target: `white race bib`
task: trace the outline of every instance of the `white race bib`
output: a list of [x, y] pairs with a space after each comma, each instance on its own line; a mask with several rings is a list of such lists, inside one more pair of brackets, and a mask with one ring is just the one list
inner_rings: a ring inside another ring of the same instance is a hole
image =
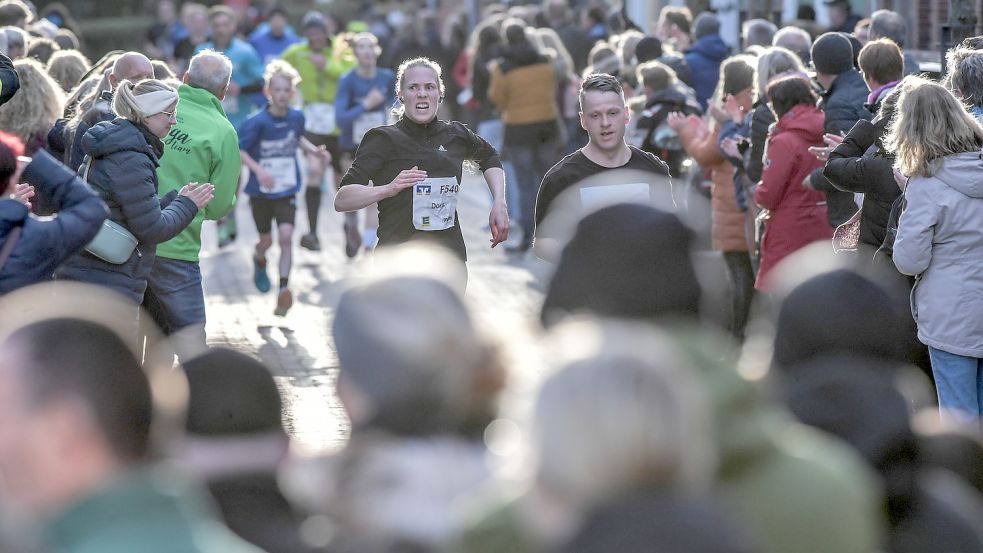
[[353, 140], [354, 144], [359, 145], [366, 133], [371, 129], [386, 124], [385, 111], [373, 111], [371, 112], [366, 112], [358, 116], [353, 123]]
[[646, 183], [628, 183], [599, 186], [584, 186], [580, 191], [581, 202], [584, 213], [590, 213], [611, 205], [622, 203], [632, 203], [648, 205], [652, 204], [650, 185]]
[[412, 189], [413, 197], [413, 222], [416, 229], [422, 231], [434, 231], [445, 230], [452, 227], [456, 224], [455, 217], [458, 193], [460, 186], [455, 177], [443, 177], [439, 178], [428, 178], [417, 183]]
[[311, 133], [321, 135], [330, 135], [335, 131], [336, 127], [334, 105], [330, 103], [312, 103], [304, 107], [305, 117], [305, 129]]
[[274, 178], [274, 183], [273, 187], [268, 189], [261, 186], [261, 191], [267, 193], [274, 194], [289, 191], [297, 185], [297, 167], [295, 158], [291, 157], [273, 157], [269, 158], [261, 159], [259, 163], [262, 168]]
[[239, 97], [231, 95], [226, 95], [221, 102], [224, 110], [227, 115], [233, 115], [238, 114], [239, 110]]

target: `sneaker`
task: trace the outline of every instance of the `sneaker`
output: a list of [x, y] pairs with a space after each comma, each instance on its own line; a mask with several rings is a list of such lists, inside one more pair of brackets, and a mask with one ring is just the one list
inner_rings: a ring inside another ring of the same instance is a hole
[[265, 258], [254, 257], [253, 259], [254, 267], [254, 284], [260, 292], [265, 293], [271, 289], [271, 283], [266, 271], [267, 263]]
[[293, 302], [292, 294], [289, 288], [283, 288], [278, 295], [276, 307], [274, 311], [274, 316], [285, 316], [288, 311], [292, 306]]
[[354, 258], [358, 253], [361, 247], [361, 237], [357, 223], [345, 221], [344, 226], [344, 230], [346, 239], [345, 248], [345, 253], [348, 258]]
[[321, 247], [320, 248], [319, 240], [315, 233], [308, 233], [300, 238], [300, 246], [311, 251], [320, 251]]

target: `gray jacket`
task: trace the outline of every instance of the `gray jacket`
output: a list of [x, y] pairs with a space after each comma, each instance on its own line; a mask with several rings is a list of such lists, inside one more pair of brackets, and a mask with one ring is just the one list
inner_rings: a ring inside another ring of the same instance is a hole
[[978, 151], [946, 156], [941, 168], [931, 177], [914, 177], [909, 180], [906, 195], [906, 208], [901, 217], [894, 249], [894, 261], [900, 272], [918, 277], [912, 292], [912, 311], [918, 326], [918, 338], [927, 345], [950, 353], [983, 359], [983, 224], [983, 162]]

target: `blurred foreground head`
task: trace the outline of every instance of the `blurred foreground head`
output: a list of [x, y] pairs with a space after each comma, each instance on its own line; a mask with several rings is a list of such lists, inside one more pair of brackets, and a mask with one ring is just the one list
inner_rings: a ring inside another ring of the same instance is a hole
[[693, 234], [675, 215], [640, 204], [620, 204], [601, 209], [583, 218], [564, 249], [548, 289], [541, 314], [544, 325], [549, 326], [559, 321], [563, 316], [580, 312], [604, 316], [651, 320], [669, 318], [696, 319], [699, 314], [701, 290], [691, 256]]
[[51, 513], [104, 484], [108, 476], [148, 460], [161, 444], [186, 398], [183, 378], [168, 366], [144, 364], [128, 340], [132, 332], [132, 308], [116, 295], [94, 286], [56, 283], [23, 288], [0, 298], [0, 473], [9, 496], [18, 506], [32, 513]]
[[795, 365], [820, 356], [839, 354], [855, 355], [899, 364], [904, 361], [902, 346], [901, 317], [888, 293], [880, 286], [868, 278], [848, 269], [837, 269], [813, 277], [795, 287], [782, 302], [777, 321], [774, 348], [774, 365], [790, 371]]
[[[338, 392], [352, 422], [353, 434], [363, 429], [374, 429], [404, 435], [424, 435], [449, 432], [463, 432], [493, 410], [492, 406], [501, 384], [501, 373], [494, 348], [475, 326], [459, 292], [454, 289], [452, 275], [460, 271], [460, 263], [442, 252], [411, 246], [387, 251], [376, 263], [376, 268], [383, 266], [425, 268], [425, 272], [410, 274], [380, 270], [382, 277], [353, 287], [343, 294], [337, 307], [333, 325], [333, 334], [340, 365]], [[406, 263], [412, 257], [416, 263]]]
[[225, 348], [212, 348], [204, 354], [186, 362], [184, 366], [189, 386], [189, 396], [184, 457], [191, 469], [206, 477], [234, 475], [238, 473], [273, 473], [287, 453], [289, 441], [282, 423], [282, 400], [272, 375], [264, 364], [245, 354]]
[[645, 488], [683, 494], [704, 492], [711, 486], [717, 458], [710, 408], [697, 371], [668, 336], [645, 323], [612, 320], [574, 321], [560, 326], [553, 335], [552, 349], [560, 358], [560, 370], [545, 382], [537, 399], [534, 418], [535, 450], [539, 457], [536, 481], [547, 495], [574, 509], [590, 508], [631, 490]]

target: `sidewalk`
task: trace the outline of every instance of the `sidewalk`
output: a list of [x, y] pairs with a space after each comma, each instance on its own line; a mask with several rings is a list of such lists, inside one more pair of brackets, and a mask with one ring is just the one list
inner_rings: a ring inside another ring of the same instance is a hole
[[[218, 250], [214, 223], [206, 224], [203, 231], [202, 269], [208, 317], [207, 330], [210, 344], [230, 346], [261, 358], [274, 373], [285, 402], [285, 425], [302, 449], [315, 451], [340, 445], [347, 435], [348, 422], [334, 392], [338, 364], [330, 333], [333, 311], [345, 278], [358, 274], [358, 264], [350, 262], [343, 252], [342, 216], [332, 209], [333, 195], [324, 195], [320, 224], [321, 252], [311, 252], [296, 246], [300, 236], [308, 229], [301, 193], [295, 233], [294, 263], [290, 281], [296, 303], [286, 317], [274, 317], [277, 247], [267, 253], [275, 290], [261, 295], [252, 284], [252, 253], [257, 237], [248, 204], [248, 197], [242, 194], [237, 205], [238, 241], [224, 250]], [[481, 176], [466, 174], [460, 197], [459, 214], [469, 253], [469, 280], [468, 299], [475, 308], [479, 323], [500, 334], [507, 332], [509, 365], [518, 377], [533, 357], [526, 343], [536, 332], [542, 285], [550, 269], [530, 254], [519, 258], [506, 254], [502, 246], [490, 250], [486, 228], [490, 199]]]

